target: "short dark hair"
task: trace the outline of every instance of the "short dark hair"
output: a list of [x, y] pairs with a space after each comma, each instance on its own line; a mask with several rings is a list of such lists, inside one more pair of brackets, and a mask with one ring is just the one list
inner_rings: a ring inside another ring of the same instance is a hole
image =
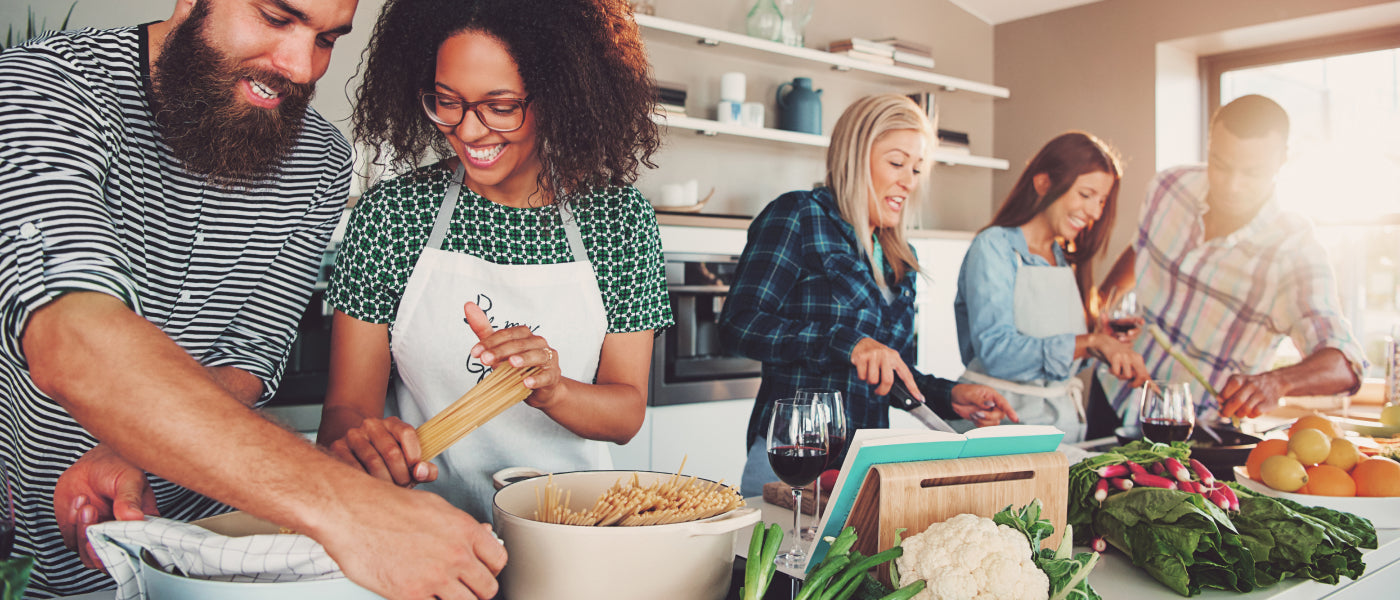
[[536, 118], [537, 151], [543, 167], [539, 184], [548, 191], [583, 192], [595, 187], [630, 184], [636, 180], [641, 166], [656, 167], [650, 157], [659, 147], [659, 128], [651, 118], [657, 107], [648, 60], [628, 3], [622, 0], [387, 0], [382, 10], [365, 54], [363, 82], [356, 94], [352, 120], [356, 141], [369, 147], [377, 164], [387, 150], [392, 169], [402, 172], [417, 167], [431, 150], [439, 157], [451, 156], [453, 152], [440, 131], [424, 116], [417, 93], [434, 88], [437, 51], [448, 38], [466, 31], [477, 31], [498, 39], [507, 49], [532, 100], [528, 108]]
[[1219, 124], [1237, 136], [1243, 138], [1259, 138], [1275, 132], [1279, 133], [1284, 140], [1288, 140], [1290, 127], [1288, 115], [1280, 105], [1271, 99], [1261, 95], [1252, 94], [1240, 97], [1219, 108], [1211, 119], [1212, 126]]

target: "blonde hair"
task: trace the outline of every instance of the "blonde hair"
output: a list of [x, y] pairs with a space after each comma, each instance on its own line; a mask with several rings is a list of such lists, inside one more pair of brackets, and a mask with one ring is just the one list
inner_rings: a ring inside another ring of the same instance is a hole
[[[834, 195], [842, 217], [852, 225], [871, 265], [878, 287], [887, 289], [880, 264], [876, 264], [871, 243], [870, 199], [874, 193], [871, 172], [871, 151], [875, 141], [887, 133], [897, 130], [915, 130], [923, 135], [931, 152], [936, 140], [934, 125], [919, 106], [906, 96], [895, 94], [882, 94], [859, 98], [845, 110], [834, 127], [826, 159], [827, 172], [825, 184]], [[915, 207], [912, 196], [900, 214], [900, 225], [893, 228], [881, 228], [873, 233], [878, 236], [884, 255], [892, 266], [897, 282], [902, 280], [910, 270], [920, 272], [917, 260], [906, 239], [905, 216]], [[924, 156], [927, 165], [919, 180], [924, 181], [933, 164], [929, 156]]]

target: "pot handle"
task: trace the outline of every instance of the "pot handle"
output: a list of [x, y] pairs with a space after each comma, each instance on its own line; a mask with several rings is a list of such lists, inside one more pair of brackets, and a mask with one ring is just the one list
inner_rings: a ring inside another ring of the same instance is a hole
[[716, 535], [730, 532], [757, 523], [761, 515], [760, 509], [753, 507], [746, 507], [737, 509], [724, 516], [712, 520], [696, 522], [686, 524], [685, 532], [692, 537]]

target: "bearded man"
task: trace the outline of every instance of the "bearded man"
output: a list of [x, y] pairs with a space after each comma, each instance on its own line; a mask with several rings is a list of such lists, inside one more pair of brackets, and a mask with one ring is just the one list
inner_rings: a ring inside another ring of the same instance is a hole
[[347, 198], [352, 152], [336, 129], [307, 105], [316, 80], [324, 74], [335, 40], [349, 32], [357, 0], [178, 0], [171, 19], [142, 26], [60, 33], [0, 53], [0, 448], [18, 516], [15, 553], [37, 558], [28, 597], [43, 598], [112, 588], [112, 580], [96, 568], [83, 532], [90, 523], [155, 515], [184, 520], [209, 516], [233, 506], [300, 531], [322, 543], [351, 579], [386, 597], [460, 597], [463, 586], [490, 590], [506, 557], [487, 529], [433, 494], [396, 488], [337, 461], [252, 410], [276, 390], [299, 316], [308, 302], [321, 257]]

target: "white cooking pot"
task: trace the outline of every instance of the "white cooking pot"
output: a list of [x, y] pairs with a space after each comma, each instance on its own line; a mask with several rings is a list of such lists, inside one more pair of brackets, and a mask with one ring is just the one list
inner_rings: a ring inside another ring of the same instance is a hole
[[[731, 584], [736, 531], [757, 522], [760, 515], [756, 508], [741, 508], [701, 521], [664, 525], [629, 527], [597, 527], [550, 524], [532, 520], [539, 498], [543, 498], [548, 477], [539, 477], [509, 484], [494, 495], [494, 525], [510, 556], [499, 578], [503, 597], [509, 600], [539, 600], [559, 598], [581, 600], [723, 600]], [[605, 490], [635, 473], [643, 486], [674, 476], [670, 473], [623, 471], [586, 471], [552, 475], [555, 486], [571, 493], [571, 510], [590, 507]]]

